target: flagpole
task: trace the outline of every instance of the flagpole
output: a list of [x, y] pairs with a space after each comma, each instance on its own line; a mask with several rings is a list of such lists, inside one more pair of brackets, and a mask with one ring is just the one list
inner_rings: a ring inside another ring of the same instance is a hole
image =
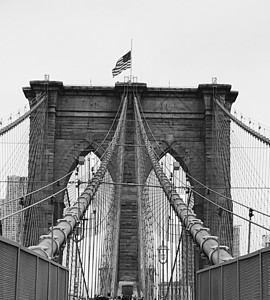
[[131, 39], [131, 62], [130, 75], [130, 81], [132, 84], [132, 47], [133, 39]]

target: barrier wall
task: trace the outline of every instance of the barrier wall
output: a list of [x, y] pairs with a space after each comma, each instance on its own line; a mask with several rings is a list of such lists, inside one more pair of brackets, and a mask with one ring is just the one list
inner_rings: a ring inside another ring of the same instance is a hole
[[270, 248], [265, 248], [251, 254], [240, 257], [219, 265], [206, 268], [197, 272], [197, 296], [196, 300], [270, 300]]
[[20, 246], [16, 243], [2, 237], [0, 237], [0, 300], [59, 300], [57, 299], [68, 300], [68, 270], [62, 266], [49, 260], [40, 257], [25, 247]]

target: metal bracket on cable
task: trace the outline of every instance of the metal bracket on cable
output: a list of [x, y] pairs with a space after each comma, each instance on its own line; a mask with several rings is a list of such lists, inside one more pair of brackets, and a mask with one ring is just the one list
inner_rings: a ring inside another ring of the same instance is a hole
[[[176, 205], [176, 209], [180, 212], [178, 213], [182, 213], [184, 210], [188, 210], [186, 206], [184, 205], [182, 204], [184, 203], [178, 203], [174, 205]], [[179, 206], [182, 206], [182, 208], [179, 208]]]
[[217, 241], [218, 241], [218, 237], [216, 236], [204, 236], [203, 238], [202, 236], [203, 240], [200, 245], [200, 249], [203, 250], [203, 246], [206, 241], [210, 239]]
[[[185, 223], [187, 218], [192, 217], [194, 218], [190, 220], [192, 222], [194, 220], [199, 220], [199, 221], [201, 220], [197, 219], [195, 214], [193, 213], [188, 213], [184, 215], [183, 220], [184, 225]], [[180, 213], [185, 210], [188, 212], [188, 209], [186, 208], [181, 210], [180, 209]], [[188, 224], [187, 225], [188, 227]]]
[[71, 221], [66, 219], [57, 219], [57, 225], [58, 225], [63, 222], [65, 223], [69, 223], [68, 224], [71, 228], [71, 224], [70, 226]]
[[79, 224], [79, 219], [76, 213], [71, 212], [67, 212], [65, 215], [65, 217], [68, 216], [70, 216], [74, 218], [77, 224], [78, 222]]
[[[183, 205], [182, 199], [181, 201], [178, 196], [178, 195], [173, 194], [171, 197], [177, 207], [180, 205]], [[174, 198], [175, 196], [176, 200], [174, 200]]]
[[212, 251], [214, 251], [219, 248], [220, 249], [225, 249], [227, 252], [229, 249], [229, 247], [228, 246], [220, 245], [218, 246], [213, 246], [210, 248], [214, 250]]
[[57, 231], [57, 230], [61, 232], [62, 234], [63, 232], [64, 239], [64, 243], [66, 243], [67, 237], [65, 230], [64, 232], [65, 228], [66, 227], [60, 227], [54, 226], [56, 227], [50, 227], [49, 229], [52, 231]]
[[195, 241], [196, 240], [197, 234], [202, 231], [206, 231], [206, 232], [210, 233], [210, 229], [206, 227], [201, 227], [196, 229], [195, 228], [196, 232], [194, 236]]
[[54, 241], [57, 249], [56, 252], [57, 254], [58, 250], [59, 252], [60, 246], [58, 242], [56, 237], [53, 237], [54, 238], [52, 239], [52, 237], [49, 233], [48, 235], [41, 235], [40, 237], [40, 241], [46, 239], [52, 240]]
[[[187, 230], [190, 231], [193, 225], [197, 224], [201, 225], [204, 223], [199, 219], [196, 218], [189, 220], [187, 227]], [[186, 217], [188, 217], [191, 215], [187, 215], [184, 220], [185, 222]]]
[[[182, 213], [185, 209], [188, 213], [187, 212], [186, 216], [191, 216], [196, 217], [196, 213], [195, 215], [194, 213], [190, 211], [191, 210], [186, 207], [188, 206], [182, 206], [184, 207], [179, 209], [179, 213]], [[177, 205], [179, 206], [182, 204]]]
[[[214, 250], [210, 253], [209, 257], [209, 261], [212, 262], [212, 256], [215, 251], [223, 249], [224, 250], [228, 251], [229, 249], [229, 247], [228, 246], [221, 245], [217, 246], [213, 246], [210, 248]], [[224, 258], [226, 259], [222, 259], [222, 261], [227, 261], [232, 259], [230, 258]]]
[[78, 210], [81, 214], [81, 208], [80, 210], [79, 203], [77, 202], [66, 212], [69, 213], [73, 213], [74, 210], [76, 215], [77, 212], [78, 214]]
[[[230, 257], [225, 257], [225, 258], [222, 258], [222, 261], [225, 262], [232, 260], [233, 258], [230, 258]], [[225, 248], [224, 248], [226, 250]], [[225, 246], [226, 247], [226, 246]]]
[[[57, 225], [55, 226], [57, 226], [62, 223], [67, 223], [70, 227], [70, 231], [72, 231], [72, 227], [70, 223], [72, 222], [70, 220], [62, 219], [58, 219], [57, 221]], [[65, 229], [64, 226], [63, 229]], [[61, 228], [62, 230], [62, 227]], [[65, 234], [66, 236], [66, 233]]]
[[49, 260], [50, 258], [47, 252], [45, 251], [48, 250], [48, 247], [40, 246], [31, 246], [27, 248], [34, 251], [37, 250], [39, 250], [43, 252], [46, 256]]

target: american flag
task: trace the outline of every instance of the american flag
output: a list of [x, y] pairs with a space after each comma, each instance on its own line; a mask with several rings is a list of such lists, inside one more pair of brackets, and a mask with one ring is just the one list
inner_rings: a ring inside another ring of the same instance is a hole
[[131, 68], [131, 51], [130, 51], [127, 53], [118, 60], [116, 64], [115, 68], [113, 68], [112, 73], [113, 77], [117, 76], [118, 75], [124, 70]]

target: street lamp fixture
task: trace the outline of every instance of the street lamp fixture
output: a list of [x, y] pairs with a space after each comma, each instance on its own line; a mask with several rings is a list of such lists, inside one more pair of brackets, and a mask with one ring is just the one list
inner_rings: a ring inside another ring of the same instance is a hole
[[162, 244], [158, 247], [157, 252], [158, 250], [158, 259], [161, 264], [163, 264], [167, 263], [168, 259], [168, 250], [169, 250], [167, 246], [165, 244], [164, 246], [164, 241], [162, 241]]

